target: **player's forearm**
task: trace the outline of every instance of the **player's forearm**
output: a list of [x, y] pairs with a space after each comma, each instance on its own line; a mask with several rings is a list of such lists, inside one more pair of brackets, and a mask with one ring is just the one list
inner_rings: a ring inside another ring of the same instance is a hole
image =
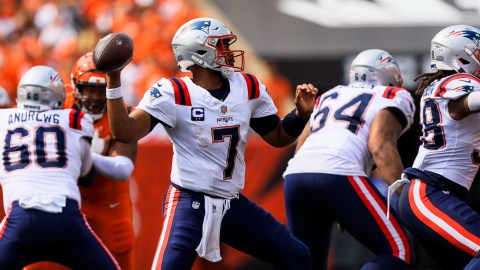
[[123, 101], [121, 85], [120, 72], [113, 72], [111, 73], [107, 73], [107, 111], [111, 132], [114, 138], [115, 139], [121, 142], [128, 143], [133, 142], [135, 138], [132, 137], [133, 133], [129, 132], [132, 124], [128, 115], [128, 113]]
[[402, 172], [404, 168], [402, 163], [401, 158], [396, 148], [396, 144], [389, 143], [381, 146], [379, 148], [371, 150], [375, 163], [379, 171], [381, 177], [390, 185], [400, 178]]

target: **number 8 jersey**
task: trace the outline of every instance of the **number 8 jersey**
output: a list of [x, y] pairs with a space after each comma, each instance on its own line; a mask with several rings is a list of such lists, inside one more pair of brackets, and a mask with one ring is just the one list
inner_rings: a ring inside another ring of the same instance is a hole
[[90, 141], [94, 132], [92, 119], [83, 112], [71, 109], [61, 110], [50, 110], [42, 112], [38, 112], [21, 109], [0, 109], [0, 146], [2, 157], [0, 164], [0, 180], [3, 190], [5, 212], [11, 205], [12, 201], [18, 200], [34, 196], [57, 195], [73, 199], [80, 202], [80, 193], [77, 184], [77, 180], [80, 175], [82, 162], [81, 157], [80, 141], [83, 137]]
[[145, 94], [137, 108], [142, 109], [163, 123], [166, 131], [173, 144], [174, 153], [172, 162], [171, 181], [178, 186], [191, 190], [225, 198], [235, 198], [244, 187], [245, 167], [244, 155], [251, 118], [258, 118], [276, 114], [277, 110], [264, 85], [259, 82], [253, 75], [236, 72], [229, 79], [230, 92], [224, 101], [215, 98], [205, 89], [196, 85], [189, 77], [162, 79], [151, 87]]
[[346, 86], [340, 85], [322, 94], [317, 100], [310, 118], [310, 134], [295, 155], [289, 162], [284, 175], [309, 172], [314, 173], [326, 173], [340, 175], [369, 176], [374, 163], [373, 158], [368, 149], [368, 142], [370, 127], [377, 112], [386, 108], [393, 108], [395, 113], [398, 113], [404, 125], [403, 133], [409, 128], [413, 121], [413, 116], [415, 109], [413, 98], [406, 89], [390, 86], [376, 86], [369, 84], [355, 83]]
[[425, 89], [421, 101], [421, 107], [420, 116], [423, 129], [422, 144], [412, 167], [422, 170], [430, 171], [441, 175], [469, 189], [480, 164], [480, 113], [472, 114], [461, 120], [456, 120], [452, 119], [448, 111], [448, 104], [450, 100], [455, 100], [474, 91], [480, 91], [480, 80], [476, 77], [472, 75], [464, 73], [459, 73], [441, 79], [433, 83]]

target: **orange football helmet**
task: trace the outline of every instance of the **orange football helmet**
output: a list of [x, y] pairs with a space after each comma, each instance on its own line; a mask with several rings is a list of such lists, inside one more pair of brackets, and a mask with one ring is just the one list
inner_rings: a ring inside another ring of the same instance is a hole
[[[93, 60], [93, 52], [88, 52], [79, 58], [72, 69], [71, 76], [71, 83], [75, 90], [75, 97], [76, 103], [80, 108], [83, 111], [91, 115], [94, 120], [97, 120], [101, 118], [106, 110], [106, 97], [105, 93], [106, 89], [106, 74], [96, 69]], [[89, 92], [94, 91], [94, 92], [98, 91], [102, 93], [94, 97], [85, 95], [84, 89], [88, 88]]]

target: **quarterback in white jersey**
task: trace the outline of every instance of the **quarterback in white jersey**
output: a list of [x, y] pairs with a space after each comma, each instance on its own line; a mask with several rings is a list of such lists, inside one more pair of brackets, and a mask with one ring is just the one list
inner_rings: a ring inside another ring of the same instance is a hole
[[468, 193], [480, 164], [480, 129], [479, 124], [480, 118], [480, 29], [464, 25], [454, 25], [439, 31], [432, 40], [430, 53], [433, 72], [420, 75], [421, 81], [416, 93], [422, 95], [420, 117], [423, 130], [422, 143], [412, 167], [405, 169], [403, 178], [398, 183], [406, 183], [398, 200], [398, 213], [401, 220], [424, 246], [426, 250], [439, 267], [447, 269], [480, 269], [480, 215], [466, 203]]
[[90, 142], [93, 135], [93, 123], [91, 117], [80, 111], [71, 109], [62, 109], [65, 96], [65, 88], [58, 72], [47, 66], [35, 66], [28, 70], [20, 80], [17, 92], [17, 108], [5, 109], [0, 110], [0, 149], [3, 157], [0, 162], [0, 180], [3, 190], [3, 199], [6, 215], [1, 224], [0, 233], [0, 269], [19, 269], [37, 261], [52, 261], [66, 265], [74, 269], [119, 269], [115, 261], [93, 232], [80, 211], [80, 195], [77, 183], [80, 176], [86, 176], [92, 168], [92, 159], [90, 153]]
[[220, 241], [282, 269], [296, 269], [307, 270], [311, 268], [308, 248], [268, 213], [241, 194], [245, 179], [245, 164], [244, 155], [249, 129], [253, 129], [268, 143], [276, 147], [283, 147], [293, 143], [302, 131], [313, 109], [318, 90], [310, 83], [297, 86], [295, 103], [296, 109], [282, 119], [276, 114], [277, 110], [263, 84], [252, 74], [242, 73], [244, 51], [229, 49], [237, 37], [220, 21], [210, 18], [197, 18], [186, 23], [178, 29], [172, 40], [172, 47], [179, 67], [183, 72], [192, 71], [192, 77], [162, 79], [148, 90], [138, 106], [129, 116], [125, 110], [121, 97], [120, 72], [107, 72], [107, 103], [109, 119], [114, 138], [125, 143], [133, 142], [145, 136], [158, 123], [163, 124], [173, 144], [174, 152], [170, 184], [164, 199], [164, 222], [152, 269], [191, 269], [197, 255], [214, 262], [221, 260], [219, 245]]
[[284, 175], [286, 211], [290, 230], [310, 248], [313, 269], [327, 269], [331, 230], [335, 221], [374, 253], [375, 257], [366, 263], [361, 269], [404, 269], [411, 261], [413, 256], [406, 234], [394, 216], [389, 221], [386, 217], [386, 201], [368, 178], [375, 163], [381, 175], [390, 184], [399, 178], [403, 167], [397, 150], [396, 139], [412, 125], [415, 106], [411, 94], [401, 87], [402, 79], [399, 67], [394, 58], [386, 51], [375, 49], [360, 52], [353, 61], [350, 70], [350, 84], [337, 86], [321, 95], [317, 100], [310, 118], [310, 129], [306, 129], [297, 146], [296, 154], [289, 162]]
[[[174, 152], [171, 176], [171, 181], [179, 186], [192, 190], [224, 198], [237, 198], [244, 186], [245, 168], [244, 154], [248, 135], [250, 119], [274, 115], [277, 110], [265, 88], [252, 74], [234, 73], [229, 79], [231, 91], [223, 101], [216, 99], [201, 87], [193, 83], [190, 77], [162, 79], [147, 92], [138, 106], [168, 126], [166, 130], [174, 145]], [[258, 92], [253, 94], [248, 85], [250, 79], [254, 80], [257, 87], [252, 90]], [[175, 96], [179, 93], [185, 93], [185, 104]]]

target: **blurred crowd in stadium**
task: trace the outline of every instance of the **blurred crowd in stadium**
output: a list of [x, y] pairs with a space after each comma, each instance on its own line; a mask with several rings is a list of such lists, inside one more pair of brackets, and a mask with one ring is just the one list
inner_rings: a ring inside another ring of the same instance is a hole
[[[180, 25], [193, 18], [205, 15], [205, 12], [196, 6], [196, 1], [188, 0], [25, 0], [2, 0], [0, 7], [0, 85], [7, 90], [13, 103], [15, 103], [16, 87], [21, 75], [32, 66], [43, 64], [50, 66], [58, 70], [65, 82], [69, 82], [71, 69], [78, 57], [93, 49], [99, 39], [111, 32], [124, 32], [131, 36], [135, 45], [134, 57], [123, 73], [122, 83], [125, 90], [125, 101], [136, 105], [145, 91], [160, 78], [172, 76], [183, 76], [177, 68], [172, 52], [170, 43], [173, 35]], [[280, 75], [276, 76], [274, 65], [272, 65], [272, 75], [262, 79], [269, 89], [276, 89], [271, 94], [282, 115], [291, 109], [292, 88], [288, 79]]]

